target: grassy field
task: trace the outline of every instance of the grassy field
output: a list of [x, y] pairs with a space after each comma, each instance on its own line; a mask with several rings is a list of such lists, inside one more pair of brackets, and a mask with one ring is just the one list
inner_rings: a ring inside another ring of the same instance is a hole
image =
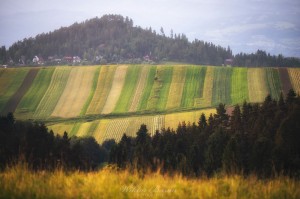
[[237, 68], [232, 71], [231, 88], [231, 103], [234, 104], [240, 103], [246, 100], [247, 101], [249, 101], [248, 90], [247, 71], [249, 69], [245, 68]]
[[114, 111], [115, 113], [126, 112], [128, 111], [131, 105], [132, 99], [137, 85], [137, 81], [138, 81], [141, 68], [140, 66], [132, 66], [128, 68], [128, 69], [123, 88], [115, 108]]
[[50, 84], [46, 92], [40, 102], [35, 112], [34, 117], [35, 118], [47, 118], [51, 115], [57, 104], [64, 90], [68, 80], [69, 75], [71, 71], [71, 68], [67, 67], [57, 67], [54, 72], [52, 76]]
[[284, 198], [295, 199], [300, 198], [300, 182], [286, 177], [278, 177], [268, 180], [260, 180], [254, 176], [244, 177], [238, 175], [224, 176], [208, 178], [204, 177], [196, 179], [191, 179], [185, 178], [179, 175], [169, 176], [156, 173], [150, 173], [146, 174], [142, 177], [136, 172], [131, 173], [127, 171], [117, 171], [111, 168], [106, 167], [99, 171], [86, 173], [82, 172], [65, 172], [61, 170], [57, 170], [52, 172], [43, 171], [39, 172], [30, 172], [25, 166], [19, 165], [14, 167], [6, 169], [5, 171], [0, 173], [0, 198], [121, 198], [175, 198], [236, 198], [255, 198], [259, 199], [270, 198]]
[[36, 110], [40, 102], [48, 88], [54, 71], [54, 68], [49, 68], [40, 70], [39, 71], [30, 88], [26, 94], [22, 99], [17, 108], [15, 115], [20, 118], [32, 118], [34, 113]]
[[217, 105], [220, 103], [231, 104], [231, 85], [232, 79], [231, 81], [232, 71], [233, 71], [232, 68], [216, 67], [215, 66], [214, 73], [213, 83], [212, 98], [212, 105], [218, 106]]
[[277, 100], [279, 99], [280, 93], [281, 92], [282, 92], [281, 82], [280, 80], [279, 73], [278, 69], [274, 68], [267, 68], [266, 71], [267, 80], [268, 90], [270, 92], [268, 92], [271, 96], [273, 98]]
[[21, 85], [23, 81], [29, 70], [29, 68], [24, 68], [20, 69], [0, 69], [1, 74], [0, 77], [0, 113], [2, 113], [2, 111], [5, 106], [10, 98], [11, 98]]

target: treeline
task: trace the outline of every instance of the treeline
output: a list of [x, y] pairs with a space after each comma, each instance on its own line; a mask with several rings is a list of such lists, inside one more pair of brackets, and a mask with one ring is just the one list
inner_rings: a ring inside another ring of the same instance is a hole
[[142, 125], [135, 138], [124, 135], [121, 140], [112, 150], [110, 156], [110, 163], [116, 164], [119, 168], [136, 169], [142, 171], [152, 170], [170, 173], [174, 172], [189, 176], [211, 175], [221, 171], [229, 173], [237, 173], [246, 175], [251, 174], [255, 174], [261, 177], [269, 177], [275, 174], [282, 173], [286, 175], [300, 176], [300, 128], [299, 124], [300, 114], [300, 98], [291, 90], [284, 101], [282, 94], [278, 102], [274, 100], [268, 95], [262, 105], [245, 103], [242, 106], [236, 105], [231, 115], [226, 115], [225, 104], [220, 104], [217, 108], [217, 113], [206, 118], [206, 116], [202, 114], [197, 124], [193, 124], [182, 122], [175, 131], [172, 129], [163, 129], [152, 137], [147, 132], [147, 127]]
[[43, 169], [52, 170], [57, 168], [87, 170], [92, 170], [97, 168], [103, 163], [108, 161], [110, 148], [116, 143], [113, 141], [106, 141], [100, 146], [93, 137], [87, 137], [83, 138], [73, 137], [69, 138], [66, 132], [62, 136], [56, 135], [51, 131], [49, 131], [44, 124], [19, 121], [16, 121], [12, 113], [10, 113], [6, 116], [0, 117], [0, 169], [3, 169], [7, 166], [21, 162], [25, 162], [30, 168], [35, 170]]
[[11, 112], [6, 116], [0, 117], [0, 168], [2, 169], [21, 160], [27, 163], [30, 169], [55, 169], [59, 167], [69, 170], [73, 169], [86, 171], [96, 169], [105, 163], [116, 165], [120, 169], [138, 170], [142, 172], [159, 170], [163, 173], [180, 173], [186, 176], [198, 177], [204, 174], [209, 176], [217, 172], [235, 173], [244, 175], [255, 174], [261, 177], [268, 177], [278, 174], [300, 177], [300, 127], [299, 123], [300, 115], [300, 96], [296, 96], [294, 91], [290, 90], [285, 99], [282, 94], [277, 102], [268, 95], [262, 104], [252, 104], [245, 102], [240, 106], [236, 105], [230, 116], [226, 114], [225, 105], [221, 103], [217, 108], [217, 113], [208, 117], [202, 114], [197, 124], [181, 122], [176, 130], [168, 128], [158, 131], [151, 137], [148, 133], [146, 125], [141, 125], [136, 137], [130, 137], [124, 134], [118, 144], [113, 140], [108, 140], [99, 145], [92, 136], [83, 138], [73, 137], [69, 138], [66, 131], [63, 136], [55, 135], [52, 131], [48, 131], [44, 124], [16, 121]]

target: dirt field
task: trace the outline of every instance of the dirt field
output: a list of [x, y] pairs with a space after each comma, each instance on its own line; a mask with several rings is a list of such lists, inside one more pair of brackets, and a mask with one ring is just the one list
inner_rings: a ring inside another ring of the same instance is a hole
[[292, 87], [293, 89], [290, 79], [289, 74], [287, 68], [278, 68], [279, 72], [279, 74], [281, 82], [283, 93], [285, 96]]

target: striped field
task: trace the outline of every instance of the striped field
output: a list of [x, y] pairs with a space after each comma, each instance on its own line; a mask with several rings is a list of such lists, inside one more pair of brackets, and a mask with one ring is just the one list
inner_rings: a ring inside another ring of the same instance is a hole
[[124, 133], [134, 136], [142, 123], [146, 124], [151, 136], [158, 130], [169, 127], [175, 129], [179, 123], [184, 121], [190, 124], [197, 122], [202, 112], [208, 117], [210, 113], [214, 113], [214, 108], [220, 103], [224, 103], [229, 106], [246, 101], [256, 103], [261, 103], [269, 93], [273, 98], [278, 99], [281, 92], [286, 93], [292, 87], [299, 95], [300, 91], [300, 68], [249, 68], [183, 65], [107, 65], [105, 66], [87, 66], [69, 67], [71, 66], [0, 69], [0, 114], [5, 114], [10, 111], [14, 111], [15, 118], [25, 120], [29, 119], [43, 121], [56, 133], [63, 134], [66, 130], [70, 135], [83, 136], [93, 136], [100, 142], [110, 138], [120, 139]]

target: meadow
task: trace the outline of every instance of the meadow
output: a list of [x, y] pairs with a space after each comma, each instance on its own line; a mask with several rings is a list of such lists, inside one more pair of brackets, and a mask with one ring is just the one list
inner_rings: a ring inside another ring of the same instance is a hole
[[70, 66], [29, 68], [31, 67], [0, 69], [0, 114], [5, 115], [9, 110], [13, 110], [17, 119], [25, 120], [30, 119], [45, 122], [48, 127], [60, 134], [65, 131], [72, 135], [77, 135], [81, 136], [92, 135], [96, 137], [98, 141], [109, 138], [119, 139], [124, 132], [134, 136], [136, 130], [143, 123], [147, 124], [151, 134], [162, 128], [176, 128], [179, 122], [185, 121], [190, 123], [197, 122], [202, 112], [213, 113], [213, 109], [220, 103], [225, 103], [227, 107], [236, 104], [241, 104], [245, 101], [256, 103], [262, 102], [269, 93], [273, 98], [278, 99], [281, 92], [286, 93], [292, 87], [298, 94], [300, 90], [300, 68], [255, 68], [225, 67], [190, 65], [171, 65], [120, 65], [86, 66], [74, 67]]
[[255, 176], [244, 177], [237, 175], [221, 175], [209, 178], [204, 176], [199, 178], [187, 178], [180, 175], [165, 175], [158, 173], [149, 173], [141, 175], [137, 172], [130, 172], [127, 170], [117, 170], [108, 166], [96, 172], [78, 172], [80, 171], [67, 172], [60, 169], [53, 171], [42, 171], [34, 172], [29, 170], [23, 165], [17, 165], [0, 172], [0, 198], [175, 198], [246, 198], [244, 199], [253, 198], [261, 199], [268, 198], [284, 198], [295, 199], [300, 197], [300, 189], [299, 191], [300, 182], [291, 178], [279, 176], [272, 179], [259, 179]]

